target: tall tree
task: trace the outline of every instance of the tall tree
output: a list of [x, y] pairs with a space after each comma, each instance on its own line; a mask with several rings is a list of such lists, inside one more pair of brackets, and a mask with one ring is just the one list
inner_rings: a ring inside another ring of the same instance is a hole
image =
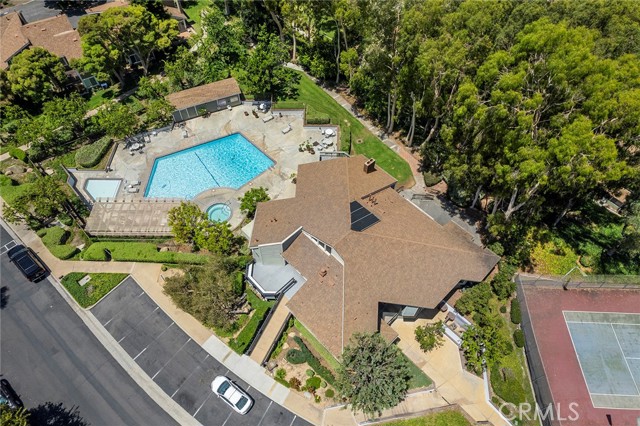
[[297, 80], [297, 75], [292, 70], [285, 67], [284, 65], [288, 59], [288, 54], [286, 48], [278, 38], [272, 34], [267, 33], [264, 27], [258, 37], [258, 41], [255, 47], [246, 60], [244, 69], [241, 78], [249, 89], [249, 91], [258, 97], [270, 97], [275, 100], [290, 96], [295, 92], [295, 83]]
[[341, 395], [347, 398], [353, 411], [359, 411], [370, 417], [379, 416], [383, 410], [396, 406], [404, 399], [409, 388], [410, 372], [408, 362], [396, 346], [385, 341], [379, 333], [371, 334], [357, 334], [352, 337], [350, 344], [344, 350], [342, 357], [342, 363], [338, 372], [338, 380], [337, 387]]
[[30, 103], [35, 105], [39, 104], [61, 92], [67, 79], [65, 72], [65, 68], [59, 57], [52, 54], [40, 47], [35, 47], [26, 50], [15, 56], [12, 60], [6, 76], [11, 88], [12, 93]]
[[63, 203], [68, 199], [67, 195], [62, 189], [59, 183], [53, 178], [48, 176], [38, 178], [35, 182], [31, 183], [20, 195], [15, 198], [11, 205], [4, 205], [4, 216], [7, 221], [14, 224], [25, 223], [31, 226], [42, 227], [55, 218], [57, 214], [63, 210]]
[[123, 139], [133, 135], [136, 131], [138, 127], [138, 118], [126, 104], [118, 103], [110, 103], [100, 109], [97, 115], [97, 121], [101, 128], [105, 131], [108, 136], [111, 136], [117, 139]]

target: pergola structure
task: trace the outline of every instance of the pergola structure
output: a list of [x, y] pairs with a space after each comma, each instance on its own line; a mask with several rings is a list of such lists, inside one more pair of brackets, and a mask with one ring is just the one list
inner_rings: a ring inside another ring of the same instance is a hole
[[102, 236], [166, 236], [171, 235], [171, 228], [168, 223], [168, 211], [172, 208], [180, 205], [181, 199], [133, 199], [123, 200], [96, 201], [87, 220], [85, 230], [89, 235]]

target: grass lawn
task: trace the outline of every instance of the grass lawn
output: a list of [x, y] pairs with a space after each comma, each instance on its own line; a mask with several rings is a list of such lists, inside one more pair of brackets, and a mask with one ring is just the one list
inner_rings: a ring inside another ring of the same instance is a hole
[[202, 264], [206, 262], [208, 256], [192, 253], [164, 252], [159, 252], [156, 244], [147, 242], [107, 241], [105, 242], [97, 242], [88, 247], [82, 254], [82, 259], [90, 261], [103, 261], [108, 260], [104, 250], [108, 249], [111, 253], [112, 260], [119, 261], [146, 262], [161, 263], [171, 263]]
[[87, 110], [92, 110], [107, 102], [119, 95], [119, 91], [114, 88], [108, 88], [96, 91], [95, 91], [89, 99], [87, 103]]
[[27, 183], [19, 185], [6, 185], [2, 186], [0, 191], [2, 197], [9, 205], [13, 204], [15, 200], [29, 188], [33, 184]]
[[352, 147], [356, 154], [362, 154], [366, 156], [375, 158], [378, 165], [398, 180], [400, 186], [412, 180], [412, 173], [408, 164], [397, 154], [383, 143], [374, 135], [356, 118], [347, 111], [303, 73], [299, 73], [300, 79], [298, 86], [298, 96], [294, 99], [289, 99], [279, 103], [278, 107], [303, 103], [314, 110], [316, 114], [325, 114], [331, 117], [331, 123], [340, 126], [341, 130], [340, 148], [348, 152], [351, 133]]
[[294, 319], [294, 326], [298, 331], [304, 338], [305, 340], [322, 358], [334, 372], [337, 372], [340, 364], [335, 358], [313, 335], [306, 327], [296, 319]]
[[210, 2], [209, 0], [192, 0], [185, 3], [184, 11], [187, 16], [192, 23], [193, 28], [196, 32], [200, 33], [201, 12]]
[[[63, 278], [62, 283], [80, 306], [86, 308], [95, 304], [111, 290], [126, 278], [129, 274], [105, 273], [93, 273], [73, 272], [68, 274]], [[79, 285], [79, 281], [87, 275], [91, 277], [90, 281], [83, 286]]]
[[401, 352], [403, 357], [407, 360], [410, 368], [412, 377], [411, 379], [409, 389], [415, 389], [422, 388], [430, 386], [433, 382], [420, 368], [409, 359]]
[[380, 425], [389, 426], [470, 426], [471, 424], [460, 412], [451, 410], [452, 411], [445, 411], [415, 418], [399, 420], [388, 422], [380, 423]]

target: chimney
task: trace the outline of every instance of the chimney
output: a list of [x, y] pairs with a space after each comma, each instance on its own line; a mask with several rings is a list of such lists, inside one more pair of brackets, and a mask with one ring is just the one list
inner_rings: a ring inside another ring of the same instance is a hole
[[371, 158], [372, 159], [368, 159], [364, 164], [364, 172], [368, 174], [374, 171], [375, 171], [375, 159]]
[[327, 274], [327, 269], [324, 267], [320, 269], [319, 272], [320, 277], [325, 277]]

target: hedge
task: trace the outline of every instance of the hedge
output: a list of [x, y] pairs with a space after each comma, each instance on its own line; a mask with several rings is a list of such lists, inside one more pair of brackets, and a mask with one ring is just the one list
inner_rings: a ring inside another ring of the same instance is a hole
[[[119, 273], [93, 273], [89, 274], [82, 272], [73, 272], [66, 275], [62, 280], [62, 284], [82, 308], [86, 308], [95, 304], [110, 291], [127, 277], [129, 274]], [[78, 282], [87, 275], [90, 275], [91, 280], [82, 287]]]
[[289, 349], [285, 356], [286, 360], [292, 364], [296, 365], [299, 364], [306, 362], [306, 358], [305, 354], [301, 351], [297, 349]]
[[239, 354], [243, 354], [249, 346], [253, 340], [257, 331], [270, 309], [270, 306], [266, 305], [262, 305], [255, 309], [255, 310], [249, 321], [236, 337], [229, 341], [229, 347]]
[[16, 183], [8, 176], [4, 175], [0, 175], [0, 186], [12, 186]]
[[[308, 365], [315, 371], [317, 375], [321, 377], [326, 381], [333, 386], [335, 386], [335, 378], [331, 371], [327, 368], [323, 366], [320, 362], [307, 347], [299, 336], [294, 336], [293, 340], [294, 339], [300, 348], [300, 351], [305, 358]], [[288, 357], [291, 351], [290, 350], [287, 354]]]
[[52, 255], [53, 255], [59, 259], [64, 260], [69, 259], [78, 253], [78, 249], [74, 246], [70, 245], [55, 245], [48, 248]]
[[10, 156], [21, 161], [26, 163], [27, 159], [27, 153], [24, 151], [18, 148], [10, 148], [8, 152]]
[[103, 261], [108, 260], [104, 250], [108, 249], [111, 253], [112, 260], [119, 261], [146, 262], [175, 264], [179, 263], [198, 264], [204, 264], [207, 260], [207, 256], [191, 253], [165, 252], [159, 252], [156, 244], [144, 242], [95, 242], [83, 254], [83, 259], [90, 261]]
[[517, 347], [520, 348], [524, 347], [525, 343], [525, 340], [523, 332], [521, 329], [518, 329], [514, 331], [513, 336], [514, 341]]
[[518, 300], [514, 298], [511, 302], [511, 309], [510, 314], [511, 322], [516, 325], [521, 323], [521, 312], [520, 305]]
[[75, 158], [76, 166], [84, 168], [90, 168], [95, 166], [99, 163], [110, 147], [112, 142], [111, 138], [102, 138], [97, 141], [88, 145], [82, 147], [76, 151]]

